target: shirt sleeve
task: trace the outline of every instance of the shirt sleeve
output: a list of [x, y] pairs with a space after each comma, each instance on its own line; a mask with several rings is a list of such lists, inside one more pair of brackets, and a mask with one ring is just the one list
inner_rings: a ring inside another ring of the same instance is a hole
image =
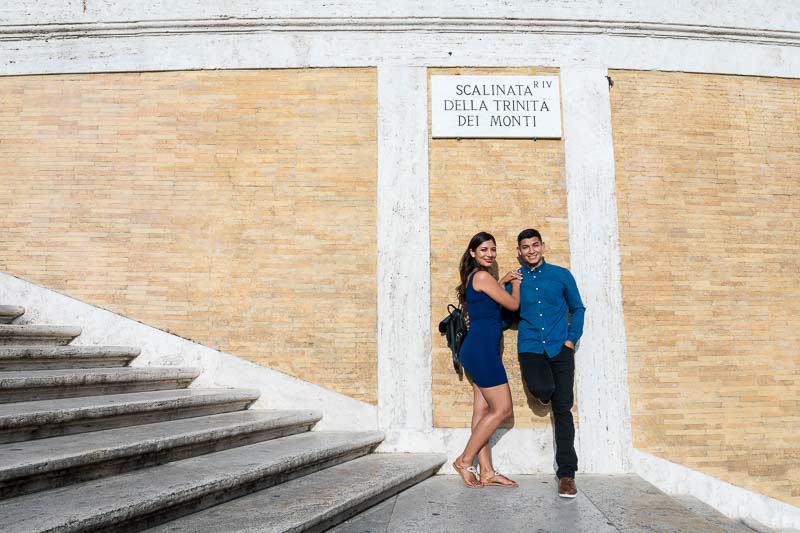
[[575, 345], [582, 335], [584, 322], [585, 307], [582, 301], [574, 278], [571, 273], [567, 270], [565, 282], [566, 286], [565, 291], [565, 295], [566, 301], [570, 315], [570, 321], [568, 331], [567, 339]]

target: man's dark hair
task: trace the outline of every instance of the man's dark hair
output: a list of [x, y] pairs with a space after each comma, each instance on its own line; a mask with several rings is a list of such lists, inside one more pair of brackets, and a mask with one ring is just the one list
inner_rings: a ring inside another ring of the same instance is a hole
[[519, 233], [517, 240], [518, 246], [522, 240], [527, 239], [534, 238], [534, 237], [538, 238], [540, 242], [543, 242], [542, 237], [539, 231], [535, 229], [529, 229], [526, 229]]

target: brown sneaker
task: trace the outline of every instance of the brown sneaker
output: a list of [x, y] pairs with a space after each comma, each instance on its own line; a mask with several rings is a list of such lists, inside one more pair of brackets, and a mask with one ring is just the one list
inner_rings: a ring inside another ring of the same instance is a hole
[[575, 480], [573, 477], [563, 477], [559, 479], [559, 496], [565, 498], [575, 498], [577, 495], [577, 490]]

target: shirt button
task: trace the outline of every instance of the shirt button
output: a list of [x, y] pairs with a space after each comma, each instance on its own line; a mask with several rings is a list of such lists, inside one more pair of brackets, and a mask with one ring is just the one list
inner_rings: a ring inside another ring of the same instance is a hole
[[539, 287], [535, 288], [536, 291], [540, 290], [537, 288]]
[[543, 332], [545, 328], [541, 328], [541, 329]]
[[[541, 304], [541, 301], [536, 302], [540, 304]], [[541, 316], [541, 315], [540, 314], [540, 316]]]
[[546, 341], [542, 341], [543, 344], [546, 344]]
[[544, 315], [540, 313], [539, 317], [540, 316], [541, 317]]

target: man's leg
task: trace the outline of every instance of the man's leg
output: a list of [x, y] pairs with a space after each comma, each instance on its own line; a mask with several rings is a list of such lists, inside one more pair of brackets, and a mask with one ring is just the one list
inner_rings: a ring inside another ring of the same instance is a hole
[[574, 399], [573, 391], [574, 381], [574, 350], [564, 346], [558, 355], [549, 361], [555, 386], [555, 390], [552, 399], [552, 408], [554, 419], [556, 447], [557, 478], [574, 477], [578, 466], [578, 461], [574, 446], [575, 429], [571, 410]]
[[520, 363], [521, 373], [528, 389], [531, 394], [545, 404], [550, 401], [556, 389], [556, 386], [550, 366], [549, 358], [546, 354], [526, 353], [520, 353], [518, 358]]

